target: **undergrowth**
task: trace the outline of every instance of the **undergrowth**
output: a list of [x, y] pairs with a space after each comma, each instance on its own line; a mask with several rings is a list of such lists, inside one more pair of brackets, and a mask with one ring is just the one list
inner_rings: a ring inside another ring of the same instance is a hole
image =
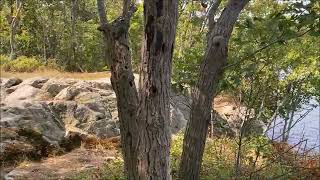
[[[320, 177], [320, 172], [319, 163], [316, 156], [299, 155], [289, 146], [285, 144], [270, 142], [266, 137], [260, 136], [250, 137], [245, 139], [245, 143], [242, 148], [241, 155], [241, 171], [239, 179], [298, 179], [316, 179]], [[226, 137], [217, 137], [212, 139], [208, 139], [206, 145], [202, 163], [201, 176], [200, 174], [202, 180], [229, 179], [235, 179], [235, 159], [238, 145], [235, 139]], [[113, 180], [119, 179], [120, 180], [125, 179], [123, 168], [123, 161], [120, 157], [107, 162], [102, 166], [94, 170], [84, 171], [70, 178], [74, 180], [98, 179]], [[182, 134], [176, 136], [172, 138], [171, 153], [171, 172], [173, 179], [178, 179], [178, 173], [180, 158], [182, 152], [183, 136]]]

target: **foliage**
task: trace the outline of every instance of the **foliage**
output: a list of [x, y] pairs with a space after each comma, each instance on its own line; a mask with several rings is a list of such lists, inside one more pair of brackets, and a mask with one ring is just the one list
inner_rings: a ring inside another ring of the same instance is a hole
[[[45, 62], [49, 59], [54, 59], [61, 69], [69, 71], [101, 71], [102, 67], [106, 66], [106, 62], [103, 51], [101, 33], [97, 31], [98, 19], [95, 0], [86, 1], [82, 0], [77, 1], [77, 16], [75, 22], [75, 36], [72, 35], [71, 18], [71, 1], [55, 1], [41, 0], [36, 3], [30, 0], [27, 0], [23, 2], [23, 7], [21, 15], [20, 25], [18, 28], [16, 36], [18, 55], [30, 57], [34, 56], [41, 57]], [[10, 27], [9, 20], [11, 15], [11, 9], [14, 5], [14, 1], [3, 1], [0, 5], [0, 31], [1, 47], [0, 54], [10, 54]], [[115, 8], [121, 6], [121, 1], [108, 0], [107, 4], [113, 7], [109, 14], [111, 19], [121, 12], [121, 8]], [[72, 51], [75, 46], [75, 52]]]
[[[296, 18], [295, 14], [291, 16], [286, 14], [291, 7], [290, 4], [279, 4], [274, 1], [268, 0], [263, 0], [250, 5], [242, 15], [234, 32], [233, 38], [231, 39], [229, 63], [226, 68], [224, 79], [220, 84], [220, 91], [224, 91], [235, 96], [248, 107], [254, 110], [256, 118], [267, 123], [276, 115], [286, 119], [290, 119], [294, 112], [300, 110], [303, 104], [308, 104], [310, 98], [319, 97], [319, 85], [320, 79], [319, 72], [320, 52], [317, 46], [320, 42], [313, 28], [306, 26], [301, 27], [301, 23], [297, 23], [291, 19]], [[317, 22], [317, 17], [314, 17], [315, 23]]]
[[141, 4], [139, 5], [138, 5], [136, 13], [134, 15], [131, 20], [131, 23], [129, 31], [130, 40], [131, 54], [133, 65], [133, 69], [134, 71], [138, 71], [139, 69], [139, 64], [141, 57], [141, 51], [143, 32], [143, 5]]
[[7, 56], [0, 54], [0, 68], [2, 68], [2, 66], [10, 61], [10, 58]]
[[9, 61], [5, 61], [1, 66], [1, 67], [4, 71], [19, 72], [31, 72], [35, 71], [44, 66], [42, 62], [35, 58], [30, 58], [23, 56], [21, 56], [16, 59], [17, 60]]
[[[306, 173], [316, 173], [316, 164], [311, 165], [308, 170], [298, 167], [302, 164], [313, 162], [314, 158], [310, 158], [303, 156], [297, 158], [297, 154], [293, 151], [288, 151], [292, 148], [284, 144], [274, 144], [265, 137], [263, 136], [254, 136], [246, 138], [242, 151], [242, 166], [240, 179], [250, 179], [250, 175], [252, 179], [272, 179], [277, 177], [281, 177], [284, 179], [291, 179], [295, 177], [307, 177], [311, 174]], [[201, 172], [201, 179], [205, 180], [220, 179], [232, 179], [234, 176], [234, 171], [235, 153], [237, 150], [237, 144], [234, 139], [226, 137], [215, 137], [212, 139], [208, 139], [206, 143]], [[120, 158], [116, 158], [108, 161], [103, 166], [98, 168], [98, 169], [82, 172], [71, 178], [76, 180], [85, 179], [104, 179], [108, 180], [119, 179], [125, 179], [123, 169], [123, 160]], [[179, 134], [173, 137], [171, 148], [171, 167], [173, 179], [178, 179], [178, 171], [181, 153], [182, 153], [183, 135]]]
[[197, 81], [199, 71], [199, 67], [204, 51], [205, 35], [205, 31], [203, 25], [205, 18], [204, 16], [198, 16], [197, 13], [199, 13], [201, 9], [201, 5], [198, 3], [187, 3], [185, 7], [180, 7], [179, 24], [178, 22], [176, 41], [174, 50], [173, 61], [173, 80], [172, 84], [175, 89], [179, 91], [186, 91], [189, 87], [194, 86]]

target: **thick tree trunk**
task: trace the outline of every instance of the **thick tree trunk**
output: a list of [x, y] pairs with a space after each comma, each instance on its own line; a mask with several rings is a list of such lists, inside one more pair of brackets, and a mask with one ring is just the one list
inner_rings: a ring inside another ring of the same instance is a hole
[[164, 0], [160, 1], [154, 0], [144, 0], [145, 32], [143, 54], [141, 65], [139, 97], [135, 86], [132, 70], [130, 53], [129, 49], [128, 32], [130, 18], [136, 9], [131, 5], [129, 0], [124, 0], [123, 15], [111, 23], [107, 22], [104, 0], [97, 0], [99, 16], [101, 25], [99, 30], [103, 31], [107, 54], [108, 63], [111, 68], [111, 79], [112, 85], [116, 93], [120, 123], [122, 150], [125, 162], [125, 167], [128, 179], [141, 179], [145, 180], [154, 179], [171, 179], [170, 172], [170, 143], [169, 96], [171, 72], [172, 56], [177, 20], [177, 9], [178, 1]]
[[170, 172], [170, 143], [171, 139], [169, 110], [169, 99], [171, 76], [172, 56], [174, 45], [177, 22], [177, 12], [178, 0], [144, 0], [144, 24], [145, 30], [142, 59], [140, 73], [140, 87], [139, 91], [140, 95], [139, 118], [139, 129], [140, 133], [139, 146], [139, 171], [140, 175], [139, 179], [171, 179]]
[[11, 49], [10, 55], [10, 59], [12, 60], [16, 59], [17, 55], [17, 51], [16, 36], [16, 32], [19, 25], [20, 19], [20, 14], [22, 6], [22, 1], [20, 0], [16, 0], [16, 14], [12, 16], [10, 24], [10, 51]]
[[206, 51], [202, 65], [201, 64], [200, 78], [195, 89], [193, 89], [192, 96], [192, 103], [190, 117], [186, 130], [184, 138], [183, 150], [180, 167], [180, 173], [181, 179], [188, 180], [195, 180], [199, 179], [199, 175], [209, 123], [211, 118], [212, 101], [216, 90], [217, 84], [223, 72], [223, 68], [227, 61], [227, 53], [228, 43], [235, 23], [241, 11], [249, 0], [229, 0], [229, 1], [218, 20], [214, 25], [209, 24], [209, 29], [213, 30], [208, 32], [208, 39]]

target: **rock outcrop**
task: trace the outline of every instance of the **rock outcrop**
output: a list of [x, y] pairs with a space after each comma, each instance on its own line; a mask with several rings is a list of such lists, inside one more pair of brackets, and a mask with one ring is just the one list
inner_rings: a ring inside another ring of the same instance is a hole
[[[0, 90], [1, 99], [0, 117], [0, 127], [2, 132], [0, 151], [6, 156], [0, 156], [0, 160], [10, 159], [10, 156], [23, 155], [37, 156], [37, 153], [45, 154], [52, 148], [61, 147], [61, 145], [71, 147], [64, 142], [72, 142], [68, 140], [70, 133], [77, 133], [83, 135], [93, 135], [99, 138], [108, 138], [120, 135], [116, 97], [114, 92], [108, 79], [102, 79], [89, 81], [69, 79], [50, 79], [41, 77], [24, 80], [17, 78], [5, 79], [1, 79]], [[219, 105], [215, 104], [217, 115], [211, 128], [210, 132], [216, 135], [234, 135], [237, 127], [236, 123], [232, 123], [233, 119], [238, 119], [237, 115], [231, 115], [235, 108], [229, 102], [223, 101], [217, 101]], [[190, 98], [172, 93], [170, 99], [170, 113], [171, 129], [172, 133], [176, 133], [182, 130], [186, 125], [189, 117], [190, 107]], [[80, 145], [78, 142], [70, 146]], [[36, 147], [37, 143], [42, 145]], [[30, 132], [24, 134], [21, 132]]]
[[[11, 156], [20, 155], [36, 156], [36, 154], [39, 150], [39, 147], [34, 147], [37, 141], [42, 142], [43, 148], [54, 147], [60, 147], [61, 143], [68, 142], [68, 134], [76, 132], [85, 135], [93, 135], [99, 138], [108, 138], [120, 135], [118, 116], [117, 110], [116, 97], [110, 83], [107, 79], [88, 81], [69, 79], [50, 79], [42, 77], [23, 80], [17, 78], [5, 79], [1, 79], [0, 90], [1, 94], [0, 123], [1, 132], [6, 132], [6, 136], [2, 136], [1, 143], [1, 153], [6, 155], [0, 157], [0, 160], [10, 159]], [[188, 112], [188, 99], [182, 96], [172, 94], [171, 101], [171, 112], [172, 132], [175, 133], [184, 128], [187, 122]], [[27, 137], [19, 134], [22, 130], [30, 132]], [[33, 138], [36, 133], [37, 137]]]

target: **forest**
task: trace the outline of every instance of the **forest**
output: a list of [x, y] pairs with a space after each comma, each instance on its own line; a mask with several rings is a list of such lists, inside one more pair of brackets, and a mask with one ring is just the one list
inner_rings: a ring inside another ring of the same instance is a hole
[[[316, 0], [86, 0], [1, 0], [0, 5], [0, 22], [1, 132], [1, 177], [6, 179], [25, 162], [43, 161], [47, 158], [60, 158], [76, 151], [75, 146], [106, 153], [118, 152], [100, 165], [52, 179], [128, 179], [132, 180], [171, 179], [195, 180], [204, 179], [320, 179], [320, 1]], [[22, 138], [23, 149], [12, 141], [18, 137], [6, 139], [14, 133], [21, 137], [31, 137], [35, 139], [31, 143]], [[61, 126], [54, 137], [46, 134], [52, 123], [59, 122]], [[110, 118], [120, 132], [110, 135], [111, 130], [99, 130], [109, 126]], [[40, 105], [45, 114], [39, 115], [39, 108], [25, 105], [26, 101]], [[106, 95], [110, 90], [114, 95], [113, 99], [103, 99]], [[34, 153], [36, 148], [47, 149], [41, 155]], [[47, 119], [44, 125], [39, 119]], [[70, 80], [80, 78], [83, 82]], [[68, 137], [62, 133], [75, 135]], [[41, 179], [49, 178], [42, 174]]]

